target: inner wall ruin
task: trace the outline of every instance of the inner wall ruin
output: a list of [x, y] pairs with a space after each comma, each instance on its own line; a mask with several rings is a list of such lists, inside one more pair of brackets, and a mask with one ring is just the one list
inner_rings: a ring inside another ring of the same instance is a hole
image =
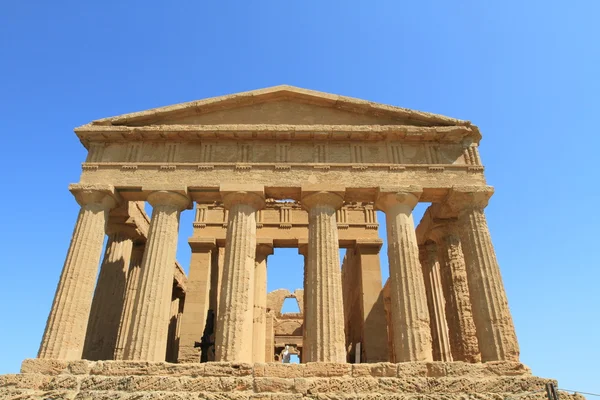
[[[478, 148], [482, 136], [476, 126], [467, 121], [287, 86], [278, 86], [93, 121], [74, 130], [88, 152], [79, 182], [68, 187], [81, 207], [37, 358], [23, 361], [21, 374], [0, 376], [0, 398], [45, 398], [49, 396], [87, 398], [129, 398], [132, 392], [143, 398], [316, 398], [401, 398], [419, 395], [446, 398], [475, 394], [484, 399], [542, 390], [548, 380], [534, 377], [519, 361], [519, 347], [484, 211], [494, 189], [486, 184]], [[267, 292], [266, 280], [269, 256], [278, 248], [296, 248], [304, 258], [304, 290]], [[180, 213], [195, 212], [193, 236], [188, 239], [192, 254], [187, 278], [176, 260]], [[432, 203], [416, 228], [411, 213], [418, 202]], [[384, 213], [387, 227], [386, 248], [379, 236], [376, 210]], [[300, 313], [287, 314], [280, 312], [285, 298], [297, 299]], [[282, 352], [286, 348], [300, 359], [301, 365], [281, 364]], [[387, 251], [389, 265], [380, 265], [379, 251]], [[389, 268], [389, 281], [381, 281], [381, 268]], [[151, 218], [144, 211], [144, 201], [153, 206]], [[347, 249], [343, 261], [339, 256], [339, 248]]]

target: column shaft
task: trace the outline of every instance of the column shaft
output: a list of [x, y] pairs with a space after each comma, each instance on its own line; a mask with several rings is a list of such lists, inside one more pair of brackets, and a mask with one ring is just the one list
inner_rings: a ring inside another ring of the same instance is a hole
[[253, 322], [254, 278], [256, 243], [256, 220], [255, 216], [257, 209], [262, 208], [264, 202], [258, 194], [243, 192], [234, 192], [224, 196], [224, 202], [229, 211], [229, 218], [227, 228], [224, 268], [219, 302], [218, 321], [218, 328], [216, 333], [215, 354], [216, 361], [227, 361], [252, 362], [252, 342]]
[[133, 243], [131, 239], [123, 232], [116, 232], [109, 235], [104, 257], [94, 295], [88, 323], [86, 340], [84, 345], [83, 358], [90, 360], [113, 360], [125, 296], [127, 274], [129, 267]]
[[298, 253], [303, 256], [303, 300], [303, 306], [301, 310], [303, 317], [303, 324], [302, 331], [303, 335], [302, 350], [302, 357], [301, 362], [303, 363], [308, 362], [308, 357], [310, 345], [307, 338], [307, 326], [306, 299], [313, 295], [308, 291], [312, 288], [307, 284], [308, 270], [308, 243], [298, 243]]
[[139, 287], [135, 302], [133, 320], [131, 326], [130, 335], [125, 352], [125, 358], [129, 360], [164, 361], [166, 352], [167, 338], [170, 315], [173, 279], [176, 257], [180, 211], [188, 205], [189, 201], [185, 196], [177, 193], [160, 191], [151, 193], [147, 199], [153, 207], [152, 217], [148, 233], [148, 237], [142, 263]]
[[423, 273], [427, 296], [431, 324], [433, 359], [437, 361], [453, 361], [450, 344], [448, 334], [448, 328], [446, 320], [445, 305], [440, 275], [440, 266], [437, 255], [437, 246], [433, 243], [426, 243], [420, 250], [420, 258], [423, 269]]
[[272, 245], [259, 244], [256, 249], [254, 286], [253, 317], [253, 362], [265, 362], [266, 340], [266, 323], [267, 301], [267, 259], [268, 255], [273, 253]]
[[115, 205], [115, 201], [107, 194], [94, 191], [84, 191], [75, 195], [80, 196], [77, 200], [82, 205], [75, 226], [71, 242], [63, 268], [38, 354], [38, 358], [45, 358], [71, 360], [80, 359], [82, 354], [93, 294], [105, 233], [105, 228], [109, 209]]
[[382, 195], [378, 200], [378, 207], [385, 211], [387, 224], [388, 254], [390, 270], [390, 284], [391, 306], [394, 336], [395, 362], [416, 361], [432, 361], [432, 343], [428, 310], [422, 270], [419, 260], [419, 254], [412, 212], [419, 199], [411, 193], [390, 193]]
[[486, 219], [482, 207], [468, 207], [460, 212], [458, 221], [460, 237], [463, 249], [466, 265], [468, 284], [473, 310], [473, 314], [482, 361], [488, 361], [507, 360], [518, 361], [519, 355], [519, 349], [515, 331], [495, 253], [493, 248]]
[[[200, 361], [200, 349], [194, 347], [195, 342], [201, 342], [207, 322], [207, 316], [209, 308], [209, 297], [210, 293], [213, 252], [216, 248], [216, 244], [214, 239], [209, 239], [200, 243], [194, 242], [192, 246], [192, 254], [190, 262], [190, 268], [187, 283], [187, 289], [184, 312], [182, 318], [178, 362], [183, 363], [191, 363]], [[206, 346], [205, 351], [209, 351]]]
[[145, 244], [137, 244], [133, 246], [131, 254], [130, 266], [127, 275], [127, 284], [125, 292], [123, 307], [122, 313], [120, 319], [119, 331], [114, 356], [115, 361], [124, 359], [124, 352], [126, 345], [133, 316], [133, 309], [135, 304], [135, 300], [138, 288], [142, 260], [145, 248]]
[[339, 253], [339, 243], [336, 219], [336, 211], [344, 203], [340, 196], [330, 193], [319, 192], [302, 199], [303, 205], [309, 210], [308, 260], [307, 279], [308, 293], [305, 293], [306, 321], [306, 339], [309, 345], [308, 349], [302, 353], [307, 356], [307, 361], [330, 362], [346, 363], [343, 300]]
[[457, 234], [453, 230], [442, 237], [440, 249], [443, 255], [442, 279], [446, 302], [446, 312], [448, 323], [452, 353], [454, 361], [480, 362], [481, 360], [472, 309], [468, 285], [466, 268], [460, 240]]

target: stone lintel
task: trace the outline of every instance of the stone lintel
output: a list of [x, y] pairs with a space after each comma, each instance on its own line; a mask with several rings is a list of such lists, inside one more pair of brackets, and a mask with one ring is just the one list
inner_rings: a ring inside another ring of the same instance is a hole
[[365, 254], [378, 254], [384, 242], [380, 239], [356, 239], [356, 247], [360, 253]]
[[193, 252], [207, 252], [212, 250], [216, 248], [217, 243], [215, 238], [193, 237], [188, 240], [188, 242]]
[[113, 208], [123, 201], [112, 185], [100, 184], [74, 183], [69, 185], [69, 190], [74, 196], [77, 202], [82, 206], [93, 203], [103, 204], [109, 208]]
[[265, 256], [272, 255], [274, 252], [274, 248], [273, 241], [272, 239], [258, 238], [257, 237], [256, 249], [256, 253], [257, 259], [267, 257]]

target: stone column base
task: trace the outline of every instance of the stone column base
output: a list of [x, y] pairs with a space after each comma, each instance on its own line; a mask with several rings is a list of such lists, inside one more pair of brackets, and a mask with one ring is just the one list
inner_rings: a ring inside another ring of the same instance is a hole
[[[20, 374], [0, 376], [0, 399], [26, 398], [31, 399], [63, 398], [92, 399], [256, 399], [318, 399], [327, 398], [392, 400], [425, 396], [429, 399], [462, 399], [471, 396], [481, 399], [507, 398], [543, 389], [549, 380], [532, 376], [528, 368], [519, 362], [495, 362], [472, 364], [460, 362], [423, 362], [358, 364], [318, 363], [297, 364], [261, 363], [252, 364], [217, 362], [186, 364], [173, 364], [162, 362], [120, 361], [70, 361], [39, 359], [28, 359], [23, 362]], [[526, 396], [528, 400], [545, 398], [545, 391]], [[583, 399], [583, 397], [561, 393], [561, 399]]]

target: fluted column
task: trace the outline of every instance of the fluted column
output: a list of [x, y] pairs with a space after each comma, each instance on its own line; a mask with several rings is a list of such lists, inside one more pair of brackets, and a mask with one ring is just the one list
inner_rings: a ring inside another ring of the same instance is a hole
[[472, 308], [467, 279], [467, 273], [460, 239], [454, 222], [449, 222], [442, 228], [435, 230], [439, 232], [436, 239], [439, 243], [438, 247], [442, 255], [442, 264], [441, 268], [444, 294], [446, 301], [446, 314], [449, 327], [450, 343], [454, 361], [477, 362], [481, 361], [475, 325], [473, 318]]
[[482, 361], [489, 361], [506, 360], [519, 361], [519, 348], [511, 315], [495, 252], [492, 244], [486, 219], [483, 211], [492, 192], [491, 188], [483, 188], [469, 192], [454, 191], [449, 201], [454, 202], [453, 206], [459, 209], [458, 216], [458, 228], [466, 265], [468, 285], [473, 309], [473, 314]]
[[419, 253], [412, 214], [412, 210], [418, 202], [420, 191], [416, 188], [408, 188], [400, 190], [381, 189], [377, 201], [377, 207], [385, 212], [387, 225], [388, 256], [390, 271], [390, 283], [392, 319], [394, 334], [395, 357], [396, 362], [415, 361], [432, 361], [432, 343], [424, 282], [419, 259]]
[[420, 251], [420, 257], [426, 291], [430, 317], [433, 348], [433, 358], [437, 361], [453, 361], [452, 357], [446, 317], [444, 297], [441, 281], [440, 270], [440, 265], [437, 254], [437, 245], [433, 242], [429, 242], [421, 246]]
[[133, 318], [125, 351], [125, 360], [164, 361], [166, 352], [168, 328], [170, 316], [174, 269], [176, 255], [180, 212], [189, 205], [190, 201], [186, 196], [176, 192], [164, 191], [151, 192], [147, 199], [153, 208], [152, 217], [149, 229], [145, 252], [143, 257], [139, 285], [133, 312]]
[[229, 217], [227, 226], [225, 256], [222, 285], [220, 294], [215, 349], [215, 355], [216, 361], [227, 361], [252, 362], [252, 341], [253, 324], [254, 276], [256, 244], [256, 211], [264, 206], [264, 194], [258, 189], [248, 191], [242, 190], [225, 190], [221, 189], [225, 207], [229, 210]]
[[306, 283], [309, 292], [305, 294], [305, 325], [308, 348], [303, 351], [306, 361], [319, 362], [346, 362], [343, 300], [339, 252], [339, 243], [336, 219], [336, 212], [343, 204], [343, 198], [338, 194], [320, 191], [307, 193], [303, 190], [302, 206], [308, 210], [309, 216], [308, 259]]
[[83, 353], [83, 358], [90, 360], [109, 360], [113, 359], [119, 329], [120, 319], [122, 313], [126, 283], [126, 276], [128, 271], [133, 243], [130, 237], [122, 231], [111, 232], [107, 242], [105, 253], [93, 298], [87, 330]]
[[135, 244], [132, 249], [129, 269], [127, 275], [127, 283], [125, 291], [123, 306], [123, 310], [121, 314], [119, 329], [114, 355], [114, 360], [122, 360], [124, 356], [124, 352], [126, 345], [133, 316], [133, 308], [135, 304], [135, 299], [138, 287], [143, 256], [145, 248], [145, 244]]
[[253, 362], [265, 362], [266, 344], [266, 322], [267, 300], [267, 259], [268, 255], [273, 254], [273, 247], [272, 243], [258, 243], [256, 249], [254, 286], [253, 317], [253, 354], [252, 358]]
[[303, 326], [302, 330], [303, 336], [301, 362], [304, 363], [308, 361], [308, 357], [310, 345], [307, 338], [307, 326], [306, 299], [314, 295], [308, 291], [313, 288], [307, 284], [308, 270], [308, 243], [303, 241], [298, 243], [298, 253], [303, 256], [303, 306], [301, 310], [303, 317]]
[[80, 359], [82, 354], [92, 299], [105, 233], [105, 228], [109, 210], [115, 206], [117, 201], [113, 189], [109, 187], [105, 187], [82, 185], [72, 185], [70, 188], [81, 207], [72, 237], [71, 242], [63, 268], [38, 354], [38, 358], [45, 358], [71, 360]]

